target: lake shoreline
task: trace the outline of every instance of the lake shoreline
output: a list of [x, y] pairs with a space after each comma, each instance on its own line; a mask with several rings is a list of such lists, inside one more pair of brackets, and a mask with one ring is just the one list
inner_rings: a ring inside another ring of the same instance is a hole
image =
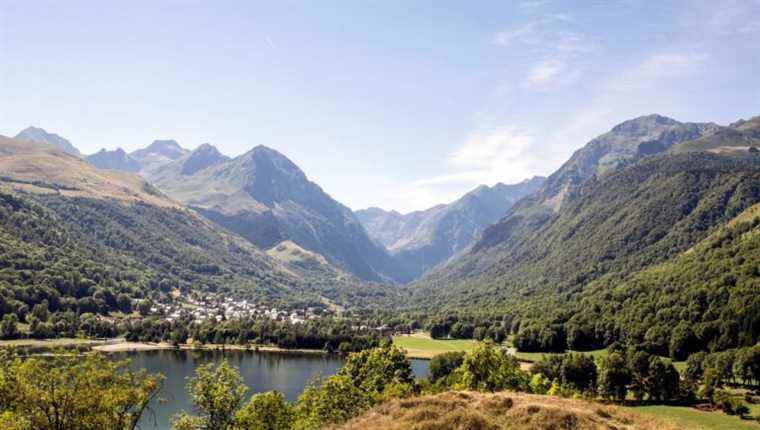
[[302, 354], [331, 355], [328, 351], [313, 349], [291, 349], [268, 345], [260, 345], [250, 344], [246, 345], [230, 344], [180, 344], [176, 345], [165, 342], [153, 343], [155, 342], [136, 342], [123, 341], [114, 343], [107, 343], [100, 345], [93, 346], [91, 349], [95, 351], [107, 353], [116, 352], [128, 352], [158, 350], [177, 350], [200, 351], [223, 351], [227, 350], [242, 351], [270, 352]]
[[[324, 350], [299, 348], [295, 349], [283, 348], [272, 345], [259, 345], [251, 344], [247, 345], [229, 344], [182, 344], [176, 345], [166, 342], [135, 342], [127, 341], [122, 338], [104, 339], [58, 338], [56, 339], [23, 339], [12, 341], [0, 341], [0, 346], [54, 350], [58, 348], [65, 348], [87, 347], [91, 350], [104, 353], [132, 352], [158, 350], [175, 350], [220, 351], [228, 350], [241, 351], [256, 351], [280, 353], [327, 355], [338, 355]], [[407, 358], [429, 361], [432, 357], [429, 353], [413, 351], [406, 351]]]

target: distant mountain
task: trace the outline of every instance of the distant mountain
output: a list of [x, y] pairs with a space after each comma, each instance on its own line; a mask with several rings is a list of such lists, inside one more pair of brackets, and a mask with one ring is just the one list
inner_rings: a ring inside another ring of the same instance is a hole
[[81, 157], [81, 154], [77, 148], [70, 142], [66, 139], [56, 134], [48, 132], [41, 128], [31, 126], [18, 133], [15, 137], [17, 139], [45, 143], [53, 145], [72, 155]]
[[184, 175], [191, 175], [210, 166], [225, 162], [230, 160], [230, 158], [220, 153], [216, 147], [206, 142], [187, 155], [185, 160], [182, 163], [182, 168], [181, 173]]
[[749, 120], [741, 120], [726, 127], [722, 127], [718, 131], [672, 147], [669, 151], [677, 153], [704, 151], [717, 153], [726, 152], [741, 152], [750, 150], [750, 148], [760, 149], [760, 115]]
[[[252, 296], [287, 297], [299, 283], [273, 260], [243, 240], [233, 236], [166, 197], [137, 175], [99, 170], [82, 160], [41, 144], [30, 145], [26, 142], [0, 137], [0, 226], [0, 261], [3, 267], [16, 261], [36, 261], [32, 267], [37, 275], [8, 280], [17, 288], [36, 286], [37, 296], [45, 297], [49, 288], [58, 288], [55, 297], [79, 291], [73, 300], [103, 288], [139, 296], [162, 283], [172, 288], [214, 291], [225, 289]], [[66, 279], [78, 279], [81, 287], [68, 287]], [[60, 278], [56, 287], [52, 287], [47, 278]], [[19, 217], [28, 221], [24, 223], [14, 222]]]
[[141, 164], [135, 159], [130, 156], [121, 148], [111, 151], [104, 149], [94, 154], [85, 157], [86, 161], [98, 168], [108, 170], [117, 170], [131, 172], [138, 172], [141, 168]]
[[158, 169], [144, 169], [145, 176], [160, 189], [177, 200], [197, 210], [210, 219], [247, 239], [260, 248], [269, 249], [287, 240], [308, 251], [322, 255], [331, 263], [365, 280], [374, 281], [391, 280], [401, 282], [409, 280], [409, 275], [403, 272], [383, 248], [370, 239], [361, 224], [351, 210], [334, 200], [317, 185], [307, 179], [306, 175], [285, 156], [270, 148], [259, 146], [231, 160], [223, 159], [211, 145], [186, 158], [180, 157]]
[[403, 215], [395, 211], [387, 211], [377, 208], [371, 208], [355, 212], [371, 237], [385, 246], [398, 261], [406, 266], [408, 270], [414, 277], [418, 277], [428, 270], [452, 258], [472, 244], [480, 235], [485, 228], [499, 220], [513, 204], [525, 196], [536, 191], [546, 179], [542, 177], [535, 177], [517, 184], [507, 185], [499, 183], [491, 187], [483, 185], [468, 193], [453, 203], [438, 205], [432, 208]]
[[200, 171], [215, 165], [229, 161], [230, 158], [220, 153], [217, 148], [207, 142], [194, 150], [183, 155], [176, 159], [163, 164], [154, 165], [143, 170], [141, 174], [153, 182], [158, 183], [177, 181], [181, 181], [182, 177], [196, 174]]
[[147, 147], [133, 152], [129, 154], [133, 159], [140, 163], [142, 170], [147, 170], [154, 169], [178, 159], [190, 152], [189, 150], [183, 148], [174, 140], [156, 140]]
[[89, 163], [46, 144], [0, 137], [0, 267], [17, 269], [3, 271], [0, 303], [31, 307], [46, 299], [58, 309], [82, 312], [105, 313], [116, 310], [115, 298], [118, 293], [134, 299], [162, 295], [178, 290], [184, 294], [192, 292], [212, 292], [237, 295], [275, 306], [302, 305], [324, 306], [325, 302], [346, 306], [363, 305], [357, 295], [381, 298], [393, 292], [381, 286], [366, 286], [355, 278], [326, 264], [322, 258], [287, 243], [265, 253], [247, 241], [172, 200], [136, 174], [98, 169]]

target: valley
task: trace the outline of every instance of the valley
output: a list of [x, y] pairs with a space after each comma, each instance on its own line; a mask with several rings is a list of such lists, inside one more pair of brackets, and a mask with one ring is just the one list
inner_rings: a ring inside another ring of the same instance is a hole
[[[749, 417], [758, 379], [759, 291], [760, 158], [754, 150], [757, 118], [723, 127], [712, 123], [682, 123], [656, 114], [626, 121], [582, 147], [555, 173], [509, 185], [481, 186], [450, 203], [406, 214], [374, 208], [354, 212], [334, 199], [283, 154], [261, 145], [239, 156], [230, 158], [208, 143], [190, 151], [171, 140], [158, 140], [138, 151], [106, 150], [84, 157], [67, 139], [39, 128], [26, 129], [16, 139], [0, 137], [0, 299], [2, 344], [32, 353], [47, 350], [102, 351], [172, 377], [174, 354], [217, 354], [234, 362], [234, 354], [319, 352], [313, 360], [329, 360], [328, 377], [310, 389], [305, 377], [284, 389], [292, 408], [343, 382], [341, 372], [358, 377], [340, 358], [382, 353], [403, 369], [410, 359], [419, 379], [391, 382], [407, 394], [385, 394], [388, 387], [376, 387], [374, 396], [343, 399], [363, 406], [344, 416], [318, 419], [310, 429], [332, 423], [392, 428], [383, 416], [411, 395], [428, 395], [413, 402], [435, 422], [465, 419], [498, 429], [500, 420], [523, 420], [505, 410], [488, 410], [502, 398], [451, 390], [512, 391], [622, 403], [641, 416], [641, 429], [666, 425], [722, 429], [732, 419], [720, 412], [697, 411], [693, 405]], [[475, 396], [485, 409], [465, 418], [436, 412], [439, 402], [454, 402], [457, 395]], [[174, 382], [170, 384], [181, 403], [163, 411], [160, 428], [170, 428], [170, 417], [192, 402]], [[519, 402], [544, 402], [518, 393]], [[165, 357], [147, 366], [152, 353]], [[368, 381], [362, 376], [351, 383], [361, 387]], [[525, 417], [526, 429], [539, 425]]]

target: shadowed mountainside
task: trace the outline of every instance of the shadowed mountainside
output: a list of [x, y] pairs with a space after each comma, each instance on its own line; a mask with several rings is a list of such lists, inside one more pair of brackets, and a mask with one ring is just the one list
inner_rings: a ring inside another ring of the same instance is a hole
[[371, 240], [351, 210], [334, 200], [317, 185], [309, 180], [297, 166], [279, 152], [263, 146], [258, 146], [250, 151], [231, 160], [219, 158], [209, 165], [188, 167], [193, 158], [180, 158], [158, 169], [144, 171], [147, 178], [167, 194], [198, 211], [208, 218], [247, 239], [260, 248], [269, 249], [284, 241], [291, 241], [306, 250], [320, 254], [331, 263], [367, 281], [389, 281], [404, 282], [410, 279], [409, 275], [400, 269], [384, 248]]

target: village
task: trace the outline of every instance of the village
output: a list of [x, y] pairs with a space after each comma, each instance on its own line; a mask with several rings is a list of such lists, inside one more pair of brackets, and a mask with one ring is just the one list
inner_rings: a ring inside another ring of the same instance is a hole
[[[293, 324], [301, 324], [316, 318], [335, 315], [332, 311], [326, 308], [312, 306], [298, 309], [280, 309], [255, 303], [246, 299], [238, 299], [230, 297], [224, 297], [218, 294], [210, 293], [202, 296], [195, 294], [185, 297], [175, 295], [175, 299], [170, 302], [162, 303], [149, 302], [145, 299], [137, 299], [133, 301], [133, 308], [139, 309], [142, 314], [162, 316], [165, 320], [170, 322], [181, 319], [189, 319], [198, 324], [208, 320], [214, 320], [218, 322], [225, 320], [248, 318], [266, 318], [279, 321], [288, 321]], [[150, 307], [146, 308], [147, 303]]]

